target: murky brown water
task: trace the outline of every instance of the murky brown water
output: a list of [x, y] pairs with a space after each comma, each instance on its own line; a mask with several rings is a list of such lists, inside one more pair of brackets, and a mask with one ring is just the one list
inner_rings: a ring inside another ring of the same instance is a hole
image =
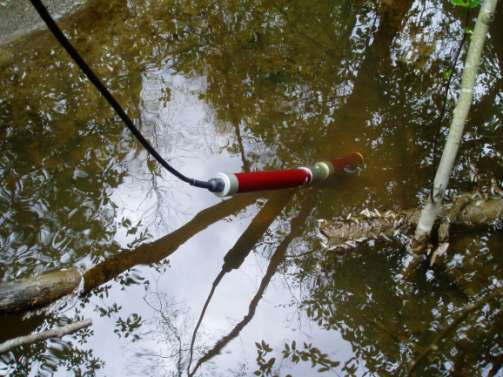
[[[462, 278], [454, 283], [440, 270], [423, 271], [410, 283], [400, 276], [407, 254], [399, 242], [370, 242], [344, 254], [325, 251], [317, 230], [317, 219], [342, 216], [368, 208], [391, 209], [415, 207], [425, 197], [434, 171], [433, 143], [438, 127], [447, 70], [462, 37], [466, 13], [444, 1], [398, 2], [392, 12], [378, 10], [369, 2], [286, 1], [97, 1], [62, 23], [68, 35], [163, 156], [188, 175], [208, 179], [216, 172], [292, 167], [358, 150], [368, 161], [360, 175], [343, 177], [303, 190], [236, 197], [222, 201], [207, 192], [186, 186], [157, 167], [48, 33], [40, 32], [1, 49], [0, 65], [0, 280], [6, 281], [67, 266], [90, 270], [86, 296], [64, 300], [45, 313], [1, 318], [0, 340], [85, 317], [94, 319], [91, 329], [64, 338], [21, 348], [0, 356], [0, 375], [100, 375], [104, 376], [187, 375], [192, 333], [210, 291], [214, 289], [195, 341], [192, 365], [200, 376], [276, 375], [312, 376], [327, 369], [326, 375], [407, 375], [408, 367], [469, 301], [502, 284], [502, 234], [496, 229], [458, 236], [451, 246], [452, 264]], [[488, 43], [465, 140], [452, 182], [452, 191], [473, 190], [503, 179], [502, 75], [503, 47], [501, 28], [495, 27]], [[497, 375], [503, 353], [501, 305], [492, 303], [467, 318], [417, 369], [418, 376]], [[460, 81], [457, 73], [452, 88]]]

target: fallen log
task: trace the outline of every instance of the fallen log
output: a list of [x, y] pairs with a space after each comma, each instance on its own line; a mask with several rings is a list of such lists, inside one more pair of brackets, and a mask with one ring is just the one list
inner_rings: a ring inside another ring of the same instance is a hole
[[[184, 242], [214, 222], [246, 207], [255, 201], [256, 196], [245, 196], [220, 203], [199, 213], [189, 222], [174, 232], [152, 243], [143, 245], [132, 251], [125, 251], [95, 266], [83, 274], [73, 268], [50, 272], [35, 277], [0, 284], [0, 314], [21, 312], [43, 307], [66, 295], [73, 293], [84, 278], [84, 287], [81, 293], [82, 295], [114, 278], [126, 270], [140, 264], [149, 264], [157, 262], [169, 256]], [[411, 234], [419, 218], [420, 208], [401, 211], [388, 211], [382, 214], [376, 210], [364, 210], [360, 214], [322, 222], [319, 230], [327, 239], [327, 249], [346, 249], [354, 247], [359, 243], [369, 239], [388, 238]], [[455, 198], [452, 203], [443, 205], [441, 209], [440, 239], [445, 240], [448, 236], [449, 224], [455, 224], [473, 228], [497, 223], [503, 221], [503, 197], [484, 198], [479, 194], [464, 194]], [[437, 249], [445, 252], [444, 248]]]
[[[327, 241], [325, 246], [329, 249], [347, 249], [355, 247], [359, 243], [372, 239], [400, 237], [407, 237], [412, 234], [419, 218], [421, 209], [413, 209], [398, 211], [387, 211], [382, 213], [377, 210], [366, 209], [355, 215], [351, 214], [344, 218], [337, 218], [329, 221], [325, 220], [320, 221], [320, 231]], [[449, 228], [451, 224], [468, 228], [475, 228], [485, 226], [497, 225], [503, 221], [503, 198], [498, 196], [486, 197], [478, 193], [474, 194], [463, 194], [454, 198], [452, 203], [442, 205], [439, 217], [439, 241], [445, 243], [448, 238]]]
[[0, 313], [11, 313], [24, 311], [30, 309], [36, 309], [47, 305], [62, 297], [71, 293], [79, 286], [82, 276], [80, 272], [73, 268], [69, 268], [56, 271], [48, 272], [33, 278], [27, 278], [16, 281], [4, 283], [0, 285]]
[[22, 345], [31, 344], [39, 341], [44, 340], [51, 338], [60, 338], [65, 335], [73, 333], [83, 328], [90, 326], [92, 323], [91, 319], [75, 322], [64, 326], [41, 332], [42, 333], [36, 333], [25, 336], [17, 337], [4, 342], [0, 344], [0, 354], [6, 352], [15, 347]]

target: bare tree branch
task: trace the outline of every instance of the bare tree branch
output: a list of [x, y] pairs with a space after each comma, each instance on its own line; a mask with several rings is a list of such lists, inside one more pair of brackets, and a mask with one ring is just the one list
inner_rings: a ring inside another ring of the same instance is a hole
[[291, 190], [286, 193], [276, 193], [262, 208], [257, 214], [247, 228], [241, 235], [234, 245], [224, 257], [224, 264], [222, 269], [213, 282], [210, 292], [205, 302], [197, 323], [193, 331], [190, 348], [189, 359], [187, 370], [189, 375], [193, 358], [193, 351], [197, 333], [209, 304], [216, 288], [226, 273], [239, 268], [251, 251], [273, 222], [280, 214], [289, 202], [295, 191]]
[[92, 319], [87, 319], [82, 321], [72, 323], [67, 325], [42, 332], [14, 338], [0, 344], [0, 354], [6, 352], [15, 347], [22, 345], [31, 344], [39, 341], [44, 340], [51, 338], [60, 338], [65, 335], [73, 333], [83, 328], [90, 326], [92, 323]]
[[203, 364], [220, 353], [223, 348], [231, 341], [238, 336], [242, 330], [254, 317], [258, 304], [262, 298], [273, 276], [276, 272], [279, 266], [283, 261], [288, 247], [294, 238], [297, 237], [302, 230], [306, 220], [311, 212], [315, 201], [315, 195], [309, 195], [303, 201], [298, 214], [291, 222], [290, 232], [282, 241], [278, 246], [271, 258], [265, 274], [256, 293], [250, 302], [248, 312], [239, 323], [235, 325], [233, 329], [228, 334], [223, 337], [209, 350], [198, 360], [193, 370], [188, 372], [188, 376], [192, 377]]

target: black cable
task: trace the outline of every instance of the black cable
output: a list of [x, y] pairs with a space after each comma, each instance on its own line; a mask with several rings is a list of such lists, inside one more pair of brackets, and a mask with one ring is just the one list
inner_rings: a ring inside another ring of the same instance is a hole
[[40, 0], [29, 0], [54, 36], [91, 82], [117, 113], [127, 127], [150, 154], [167, 170], [181, 180], [193, 186], [207, 189], [213, 192], [217, 192], [223, 190], [218, 180], [202, 181], [192, 178], [187, 177], [172, 166], [159, 154], [133, 123], [121, 106], [84, 60], [66, 37], [50, 15], [47, 9]]

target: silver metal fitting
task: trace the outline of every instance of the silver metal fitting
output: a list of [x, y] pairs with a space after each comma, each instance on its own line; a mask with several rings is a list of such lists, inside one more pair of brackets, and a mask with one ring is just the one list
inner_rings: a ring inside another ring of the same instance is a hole
[[239, 183], [236, 176], [233, 174], [228, 174], [220, 172], [216, 175], [216, 177], [214, 178], [222, 180], [224, 184], [224, 189], [220, 192], [215, 192], [214, 194], [220, 197], [224, 197], [232, 195], [238, 192], [239, 187]]

